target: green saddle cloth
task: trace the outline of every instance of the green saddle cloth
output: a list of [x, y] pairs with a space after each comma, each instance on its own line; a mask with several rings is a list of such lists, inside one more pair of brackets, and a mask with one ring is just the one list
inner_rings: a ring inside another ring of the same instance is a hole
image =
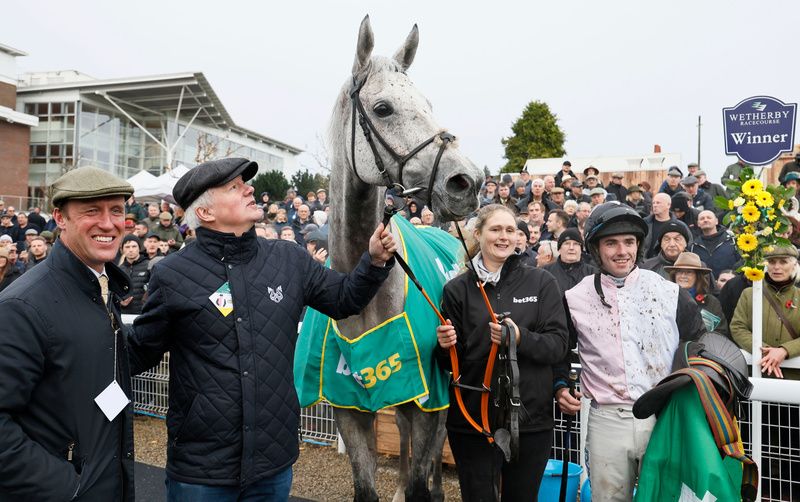
[[[436, 329], [440, 321], [422, 295], [406, 276], [404, 284], [405, 302], [404, 311], [350, 340], [341, 335], [335, 321], [315, 310], [308, 308], [297, 342], [294, 363], [294, 380], [301, 407], [307, 407], [324, 400], [335, 406], [371, 411], [413, 401], [424, 411], [437, 411], [449, 406], [449, 374], [439, 368], [433, 355], [437, 344]], [[439, 306], [444, 284], [458, 272], [459, 242], [444, 231], [430, 227], [415, 227], [398, 214], [392, 218], [406, 261], [434, 303]]]

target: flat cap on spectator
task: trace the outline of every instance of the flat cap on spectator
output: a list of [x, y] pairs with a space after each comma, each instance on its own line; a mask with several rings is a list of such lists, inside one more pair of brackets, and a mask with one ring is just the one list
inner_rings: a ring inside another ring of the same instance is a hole
[[491, 179], [487, 180], [486, 180], [484, 184], [487, 186], [491, 184], [495, 186], [497, 186], [497, 182], [495, 180]]
[[68, 172], [56, 180], [51, 187], [53, 205], [59, 207], [65, 202], [72, 199], [81, 200], [115, 196], [123, 196], [127, 199], [133, 194], [134, 188], [129, 183], [107, 171], [94, 167], [81, 167]]
[[698, 167], [699, 166], [697, 162], [692, 162], [687, 165], [688, 168], [694, 167]]
[[565, 190], [561, 187], [560, 187], [557, 186], [552, 188], [550, 193], [553, 194], [561, 194], [565, 193]]
[[701, 169], [699, 169], [695, 172], [695, 176], [699, 177], [700, 176], [706, 176], [706, 172]]
[[25, 235], [39, 235], [39, 231], [33, 228], [31, 228], [26, 230]]
[[48, 242], [52, 242], [54, 238], [54, 234], [52, 231], [44, 230], [46, 231], [42, 231], [39, 235], [43, 238]]
[[324, 234], [318, 230], [314, 230], [304, 235], [304, 239], [306, 243], [313, 242], [317, 242], [326, 240]]
[[587, 181], [591, 179], [598, 180], [600, 179], [597, 177], [598, 176], [593, 174], [591, 175], [586, 176], [584, 181]]
[[607, 195], [607, 194], [606, 190], [600, 187], [596, 187], [589, 191], [589, 195], [591, 196], [598, 195], [603, 195], [603, 196]]
[[582, 246], [583, 244], [583, 240], [580, 233], [578, 229], [574, 227], [570, 227], [563, 231], [559, 237], [557, 243], [559, 251], [565, 241], [570, 240], [577, 242]]
[[621, 179], [624, 178], [624, 174], [621, 172], [615, 172], [610, 176], [613, 178], [617, 178]]
[[579, 180], [575, 180], [570, 183], [570, 187], [574, 188], [578, 187], [582, 187], [583, 185]]
[[792, 246], [773, 246], [772, 250], [764, 253], [764, 258], [766, 259], [784, 257], [789, 257], [798, 258], [799, 253], [796, 247]]
[[503, 175], [501, 179], [502, 183], [507, 185], [512, 183], [513, 181], [513, 179], [511, 175], [507, 173]]
[[634, 192], [642, 192], [642, 190], [640, 186], [638, 185], [632, 185], [627, 188], [629, 193]]
[[671, 166], [668, 171], [667, 175], [670, 176], [677, 176], [682, 178], [683, 176], [682, 171], [676, 166]]
[[566, 175], [562, 177], [561, 185], [563, 186], [565, 183], [570, 182], [573, 178], [573, 177], [569, 175]]
[[125, 215], [125, 219], [126, 221], [130, 220], [134, 222], [135, 224], [136, 220], [136, 215], [132, 213], [128, 213]]
[[305, 236], [307, 234], [314, 231], [318, 231], [319, 229], [318, 225], [312, 223], [308, 223], [300, 232], [300, 234]]
[[229, 182], [241, 174], [243, 181], [247, 181], [256, 175], [258, 167], [257, 163], [243, 158], [227, 158], [202, 163], [191, 169], [179, 179], [173, 190], [173, 196], [180, 207], [187, 208], [208, 189], [222, 185]]
[[162, 240], [159, 234], [156, 233], [151, 231], [152, 232], [148, 232], [145, 237], [145, 240], [152, 238], [154, 238], [160, 241]]
[[13, 238], [10, 235], [6, 234], [2, 234], [4, 235], [0, 235], [0, 242], [13, 242]]
[[698, 179], [693, 175], [688, 175], [690, 176], [687, 176], [681, 180], [681, 184], [686, 186], [687, 185], [693, 185], [698, 183]]
[[162, 220], [172, 220], [172, 214], [167, 211], [164, 211], [159, 214], [159, 219]]

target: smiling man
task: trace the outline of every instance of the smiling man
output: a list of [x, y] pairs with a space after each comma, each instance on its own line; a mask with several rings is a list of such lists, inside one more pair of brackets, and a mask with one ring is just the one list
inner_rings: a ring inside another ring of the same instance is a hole
[[53, 183], [54, 218], [61, 233], [46, 260], [22, 276], [0, 294], [0, 332], [0, 500], [96, 500], [133, 501], [133, 441], [131, 392], [125, 340], [120, 331], [119, 298], [128, 294], [128, 277], [113, 264], [124, 233], [125, 199], [133, 193], [133, 186], [103, 170], [86, 167], [70, 171]]
[[[608, 202], [597, 207], [588, 219], [586, 241], [589, 252], [600, 266], [600, 271], [586, 277], [565, 293], [572, 348], [577, 341], [582, 368], [581, 385], [584, 394], [591, 402], [586, 445], [593, 500], [630, 502], [642, 459], [655, 421], [654, 417], [644, 420], [635, 419], [632, 410], [634, 401], [670, 373], [674, 355], [680, 340], [695, 340], [706, 331], [697, 306], [688, 293], [652, 272], [637, 268], [636, 263], [641, 258], [647, 227], [640, 215], [633, 208], [616, 202]], [[568, 393], [569, 358], [565, 359], [555, 373], [554, 385], [557, 401], [563, 413], [573, 414], [580, 410], [580, 401]]]
[[152, 268], [147, 300], [130, 339], [130, 354], [134, 373], [142, 372], [155, 365], [166, 351], [170, 351], [170, 405], [168, 415], [167, 489], [169, 501], [287, 500], [291, 484], [292, 466], [298, 455], [299, 406], [293, 379], [293, 362], [298, 322], [306, 304], [336, 320], [356, 314], [367, 305], [391, 270], [395, 241], [380, 223], [360, 261], [349, 275], [323, 267], [293, 241], [257, 239], [253, 224], [263, 219], [263, 210], [255, 203], [253, 187], [245, 183], [257, 173], [257, 164], [246, 159], [232, 158], [201, 163], [182, 177], [173, 190], [174, 199], [185, 209], [185, 222], [196, 231], [196, 242], [166, 257]]

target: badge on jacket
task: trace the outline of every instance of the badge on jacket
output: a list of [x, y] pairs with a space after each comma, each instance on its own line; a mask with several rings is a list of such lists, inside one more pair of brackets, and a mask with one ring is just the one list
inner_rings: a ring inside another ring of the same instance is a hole
[[227, 281], [219, 287], [215, 292], [210, 295], [209, 299], [224, 317], [227, 317], [233, 310], [232, 294], [231, 296], [229, 283]]
[[279, 286], [275, 289], [268, 287], [269, 298], [273, 301], [273, 302], [278, 303], [283, 299], [282, 286]]

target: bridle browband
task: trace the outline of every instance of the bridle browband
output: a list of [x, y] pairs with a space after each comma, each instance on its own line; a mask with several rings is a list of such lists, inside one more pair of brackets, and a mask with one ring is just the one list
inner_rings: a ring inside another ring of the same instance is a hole
[[[425, 189], [421, 187], [406, 188], [403, 183], [403, 169], [406, 163], [438, 138], [441, 142], [431, 172], [427, 188], [427, 206], [431, 210], [433, 187], [441, 158], [448, 144], [456, 140], [455, 136], [447, 132], [441, 132], [434, 135], [424, 141], [404, 156], [396, 152], [381, 135], [372, 122], [366, 112], [360, 97], [360, 92], [367, 80], [366, 76], [359, 82], [354, 75], [353, 85], [349, 93], [352, 104], [351, 123], [351, 160], [354, 174], [362, 183], [366, 184], [358, 172], [356, 165], [355, 148], [356, 122], [357, 118], [365, 138], [371, 149], [378, 171], [383, 178], [384, 184], [387, 188], [399, 188], [402, 193], [412, 193]], [[395, 183], [387, 169], [375, 143], [375, 137], [398, 165], [398, 179]]]

